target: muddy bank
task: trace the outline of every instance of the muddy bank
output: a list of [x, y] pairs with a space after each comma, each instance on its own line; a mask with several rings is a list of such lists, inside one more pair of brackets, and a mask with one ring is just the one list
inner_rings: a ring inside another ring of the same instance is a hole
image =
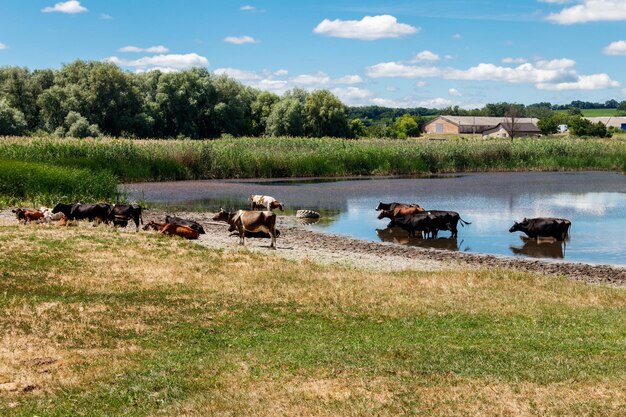
[[[626, 286], [626, 268], [612, 266], [524, 259], [458, 252], [399, 245], [392, 243], [376, 243], [316, 232], [296, 223], [292, 216], [279, 216], [277, 223], [282, 235], [277, 241], [278, 251], [269, 250], [269, 239], [246, 239], [246, 249], [271, 254], [298, 261], [306, 260], [327, 265], [338, 265], [375, 271], [398, 271], [407, 270], [430, 271], [446, 269], [473, 268], [508, 268], [521, 271], [536, 272], [551, 275], [565, 276], [571, 279], [591, 283], [619, 286]], [[212, 213], [184, 212], [176, 212], [178, 216], [195, 220], [203, 224], [206, 234], [200, 236], [198, 243], [210, 248], [232, 250], [241, 250], [237, 236], [228, 232], [226, 224], [211, 221]], [[144, 214], [144, 221], [163, 221], [164, 215], [173, 213], [155, 210], [147, 210]], [[0, 225], [15, 225], [17, 222], [10, 210], [2, 210], [0, 214]], [[135, 233], [134, 227], [130, 226], [119, 232]], [[80, 227], [91, 227], [86, 223], [82, 223]]]

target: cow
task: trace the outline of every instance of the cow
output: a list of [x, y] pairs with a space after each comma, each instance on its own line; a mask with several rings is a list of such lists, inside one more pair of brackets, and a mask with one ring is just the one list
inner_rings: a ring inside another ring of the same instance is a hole
[[418, 231], [422, 233], [422, 235], [428, 235], [431, 231], [434, 217], [428, 213], [420, 213], [411, 215], [392, 218], [387, 227], [390, 228], [395, 227], [399, 227], [408, 232], [409, 232], [409, 237], [416, 237], [416, 232]]
[[32, 221], [39, 222], [44, 219], [44, 215], [41, 211], [24, 209], [22, 208], [18, 208], [12, 210], [19, 222], [23, 221], [25, 224]]
[[157, 231], [159, 231], [167, 225], [167, 223], [158, 223], [153, 221], [149, 221], [151, 222], [146, 223], [143, 228], [144, 231], [151, 229]]
[[377, 217], [379, 219], [387, 218], [392, 219], [398, 217], [404, 216], [408, 216], [426, 211], [418, 205], [413, 205], [409, 206], [405, 205], [397, 205], [393, 208], [388, 210], [383, 209]]
[[51, 212], [54, 214], [61, 213], [69, 220], [73, 220], [72, 215], [71, 217], [72, 208], [77, 204], [69, 204], [57, 203]]
[[420, 206], [416, 204], [400, 203], [396, 202], [388, 203], [379, 202], [378, 206], [374, 209], [377, 211], [386, 210], [393, 210], [398, 207], [420, 207]]
[[456, 238], [458, 234], [457, 226], [459, 222], [463, 226], [471, 224], [471, 223], [466, 221], [461, 218], [458, 212], [452, 211], [433, 210], [429, 210], [428, 213], [434, 216], [432, 224], [432, 237], [436, 238], [439, 230], [451, 231], [451, 238]]
[[275, 209], [279, 209], [284, 212], [284, 206], [277, 200], [274, 197], [262, 195], [250, 195], [249, 198], [251, 210], [255, 210], [258, 208], [262, 210], [272, 211]]
[[199, 234], [205, 234], [205, 231], [202, 225], [195, 221], [191, 220], [184, 219], [177, 217], [166, 215], [165, 219], [165, 223], [169, 223], [181, 225], [189, 227], [199, 232]]
[[100, 203], [96, 204], [74, 204], [71, 209], [69, 219], [73, 219], [80, 220], [86, 219], [91, 222], [97, 220], [106, 224], [110, 223], [109, 222], [109, 214], [111, 210], [111, 206], [106, 203]]
[[196, 230], [195, 230], [190, 227], [182, 225], [170, 223], [167, 223], [161, 230], [160, 228], [160, 233], [170, 236], [177, 236], [182, 237], [189, 240], [194, 239], [198, 239], [200, 233]]
[[128, 221], [132, 219], [136, 226], [136, 228], [138, 231], [140, 223], [143, 224], [142, 212], [142, 207], [137, 204], [124, 205], [116, 204], [111, 207], [108, 216], [108, 220], [112, 221], [114, 226], [123, 227], [127, 227]]
[[42, 207], [38, 210], [41, 211], [44, 215], [44, 219], [46, 223], [50, 223], [52, 221], [60, 221], [64, 215], [62, 212], [52, 213], [52, 209], [51, 209], [47, 207]]
[[256, 232], [262, 231], [269, 234], [271, 239], [270, 247], [276, 250], [276, 235], [275, 231], [276, 215], [270, 211], [252, 211], [240, 210], [233, 212], [228, 212], [223, 209], [221, 209], [212, 219], [215, 221], [223, 221], [232, 226], [235, 226], [238, 231], [240, 239], [240, 245], [244, 245], [245, 231]]
[[525, 218], [520, 222], [514, 222], [514, 224], [509, 230], [510, 234], [516, 231], [523, 231], [528, 237], [536, 239], [538, 237], [551, 237], [559, 241], [564, 241], [569, 235], [569, 230], [571, 226], [571, 222], [567, 219], [555, 218], [535, 218], [529, 219]]
[[200, 234], [197, 230], [195, 230], [190, 227], [173, 223], [159, 223], [151, 221], [143, 227], [143, 230], [151, 229], [168, 236], [177, 236], [182, 237], [188, 239], [198, 239]]

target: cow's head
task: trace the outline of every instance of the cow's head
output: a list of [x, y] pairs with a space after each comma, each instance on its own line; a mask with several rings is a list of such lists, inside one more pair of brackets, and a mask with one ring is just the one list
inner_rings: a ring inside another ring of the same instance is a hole
[[512, 233], [516, 231], [520, 231], [521, 230], [520, 228], [521, 224], [517, 222], [514, 222], [514, 224], [509, 230], [510, 233]]
[[270, 210], [279, 209], [282, 211], [284, 211], [283, 204], [278, 201], [274, 201], [270, 203]]
[[384, 203], [383, 203], [379, 201], [379, 203], [375, 209], [377, 211], [379, 211], [383, 209], [383, 207], [382, 207]]
[[25, 217], [25, 210], [21, 208], [16, 208], [18, 209], [13, 209], [12, 212], [15, 213], [17, 219], [20, 220], [24, 219]]
[[230, 218], [230, 213], [226, 211], [222, 208], [220, 208], [220, 210], [212, 219], [212, 220], [217, 221], [221, 221], [228, 222]]
[[379, 219], [387, 218], [392, 219], [393, 219], [393, 212], [389, 210], [382, 210], [378, 216], [376, 217]]

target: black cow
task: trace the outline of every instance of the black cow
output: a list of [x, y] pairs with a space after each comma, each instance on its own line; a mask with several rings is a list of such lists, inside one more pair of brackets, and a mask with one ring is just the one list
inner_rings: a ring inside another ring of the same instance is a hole
[[205, 231], [202, 225], [192, 220], [183, 219], [181, 218], [167, 215], [165, 218], [166, 223], [176, 224], [189, 227], [194, 230], [195, 230], [201, 234], [205, 234]]
[[53, 209], [52, 210], [52, 214], [59, 213], [59, 212], [64, 214], [67, 219], [72, 220], [73, 220], [71, 216], [72, 208], [77, 204], [69, 204], [57, 203]]
[[569, 235], [569, 230], [571, 226], [571, 222], [567, 219], [555, 218], [535, 218], [529, 219], [525, 218], [519, 223], [514, 221], [514, 225], [509, 229], [509, 232], [521, 231], [527, 234], [529, 238], [546, 237], [552, 237], [559, 241], [564, 241]]
[[438, 230], [451, 231], [451, 237], [456, 238], [458, 234], [457, 226], [460, 221], [462, 226], [472, 224], [462, 219], [458, 213], [454, 211], [432, 210], [428, 210], [428, 213], [434, 217], [432, 220], [431, 227], [432, 237], [437, 238]]
[[379, 203], [375, 210], [378, 211], [385, 210], [389, 210], [393, 211], [394, 210], [398, 207], [420, 207], [420, 206], [416, 204], [398, 203], [400, 202], [385, 203], [379, 202]]
[[121, 205], [115, 204], [111, 209], [108, 216], [109, 220], [113, 222], [114, 226], [127, 227], [128, 221], [132, 219], [136, 226], [138, 231], [140, 223], [143, 224], [142, 213], [142, 208], [139, 204]]
[[427, 213], [418, 213], [408, 216], [400, 216], [392, 219], [387, 228], [395, 227], [399, 227], [408, 232], [410, 237], [415, 237], [417, 231], [422, 232], [422, 235], [427, 236], [432, 231], [432, 223], [435, 217]]
[[87, 219], [90, 221], [98, 220], [107, 224], [109, 223], [109, 214], [111, 210], [111, 206], [106, 203], [98, 203], [96, 204], [74, 204], [71, 209], [69, 219], [73, 219], [80, 220]]

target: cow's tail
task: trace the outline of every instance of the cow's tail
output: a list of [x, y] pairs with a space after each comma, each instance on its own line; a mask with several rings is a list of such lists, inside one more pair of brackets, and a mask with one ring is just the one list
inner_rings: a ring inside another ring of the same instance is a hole
[[465, 219], [463, 219], [459, 217], [459, 220], [462, 226], [464, 227], [466, 225], [470, 225], [473, 223], [463, 220]]

